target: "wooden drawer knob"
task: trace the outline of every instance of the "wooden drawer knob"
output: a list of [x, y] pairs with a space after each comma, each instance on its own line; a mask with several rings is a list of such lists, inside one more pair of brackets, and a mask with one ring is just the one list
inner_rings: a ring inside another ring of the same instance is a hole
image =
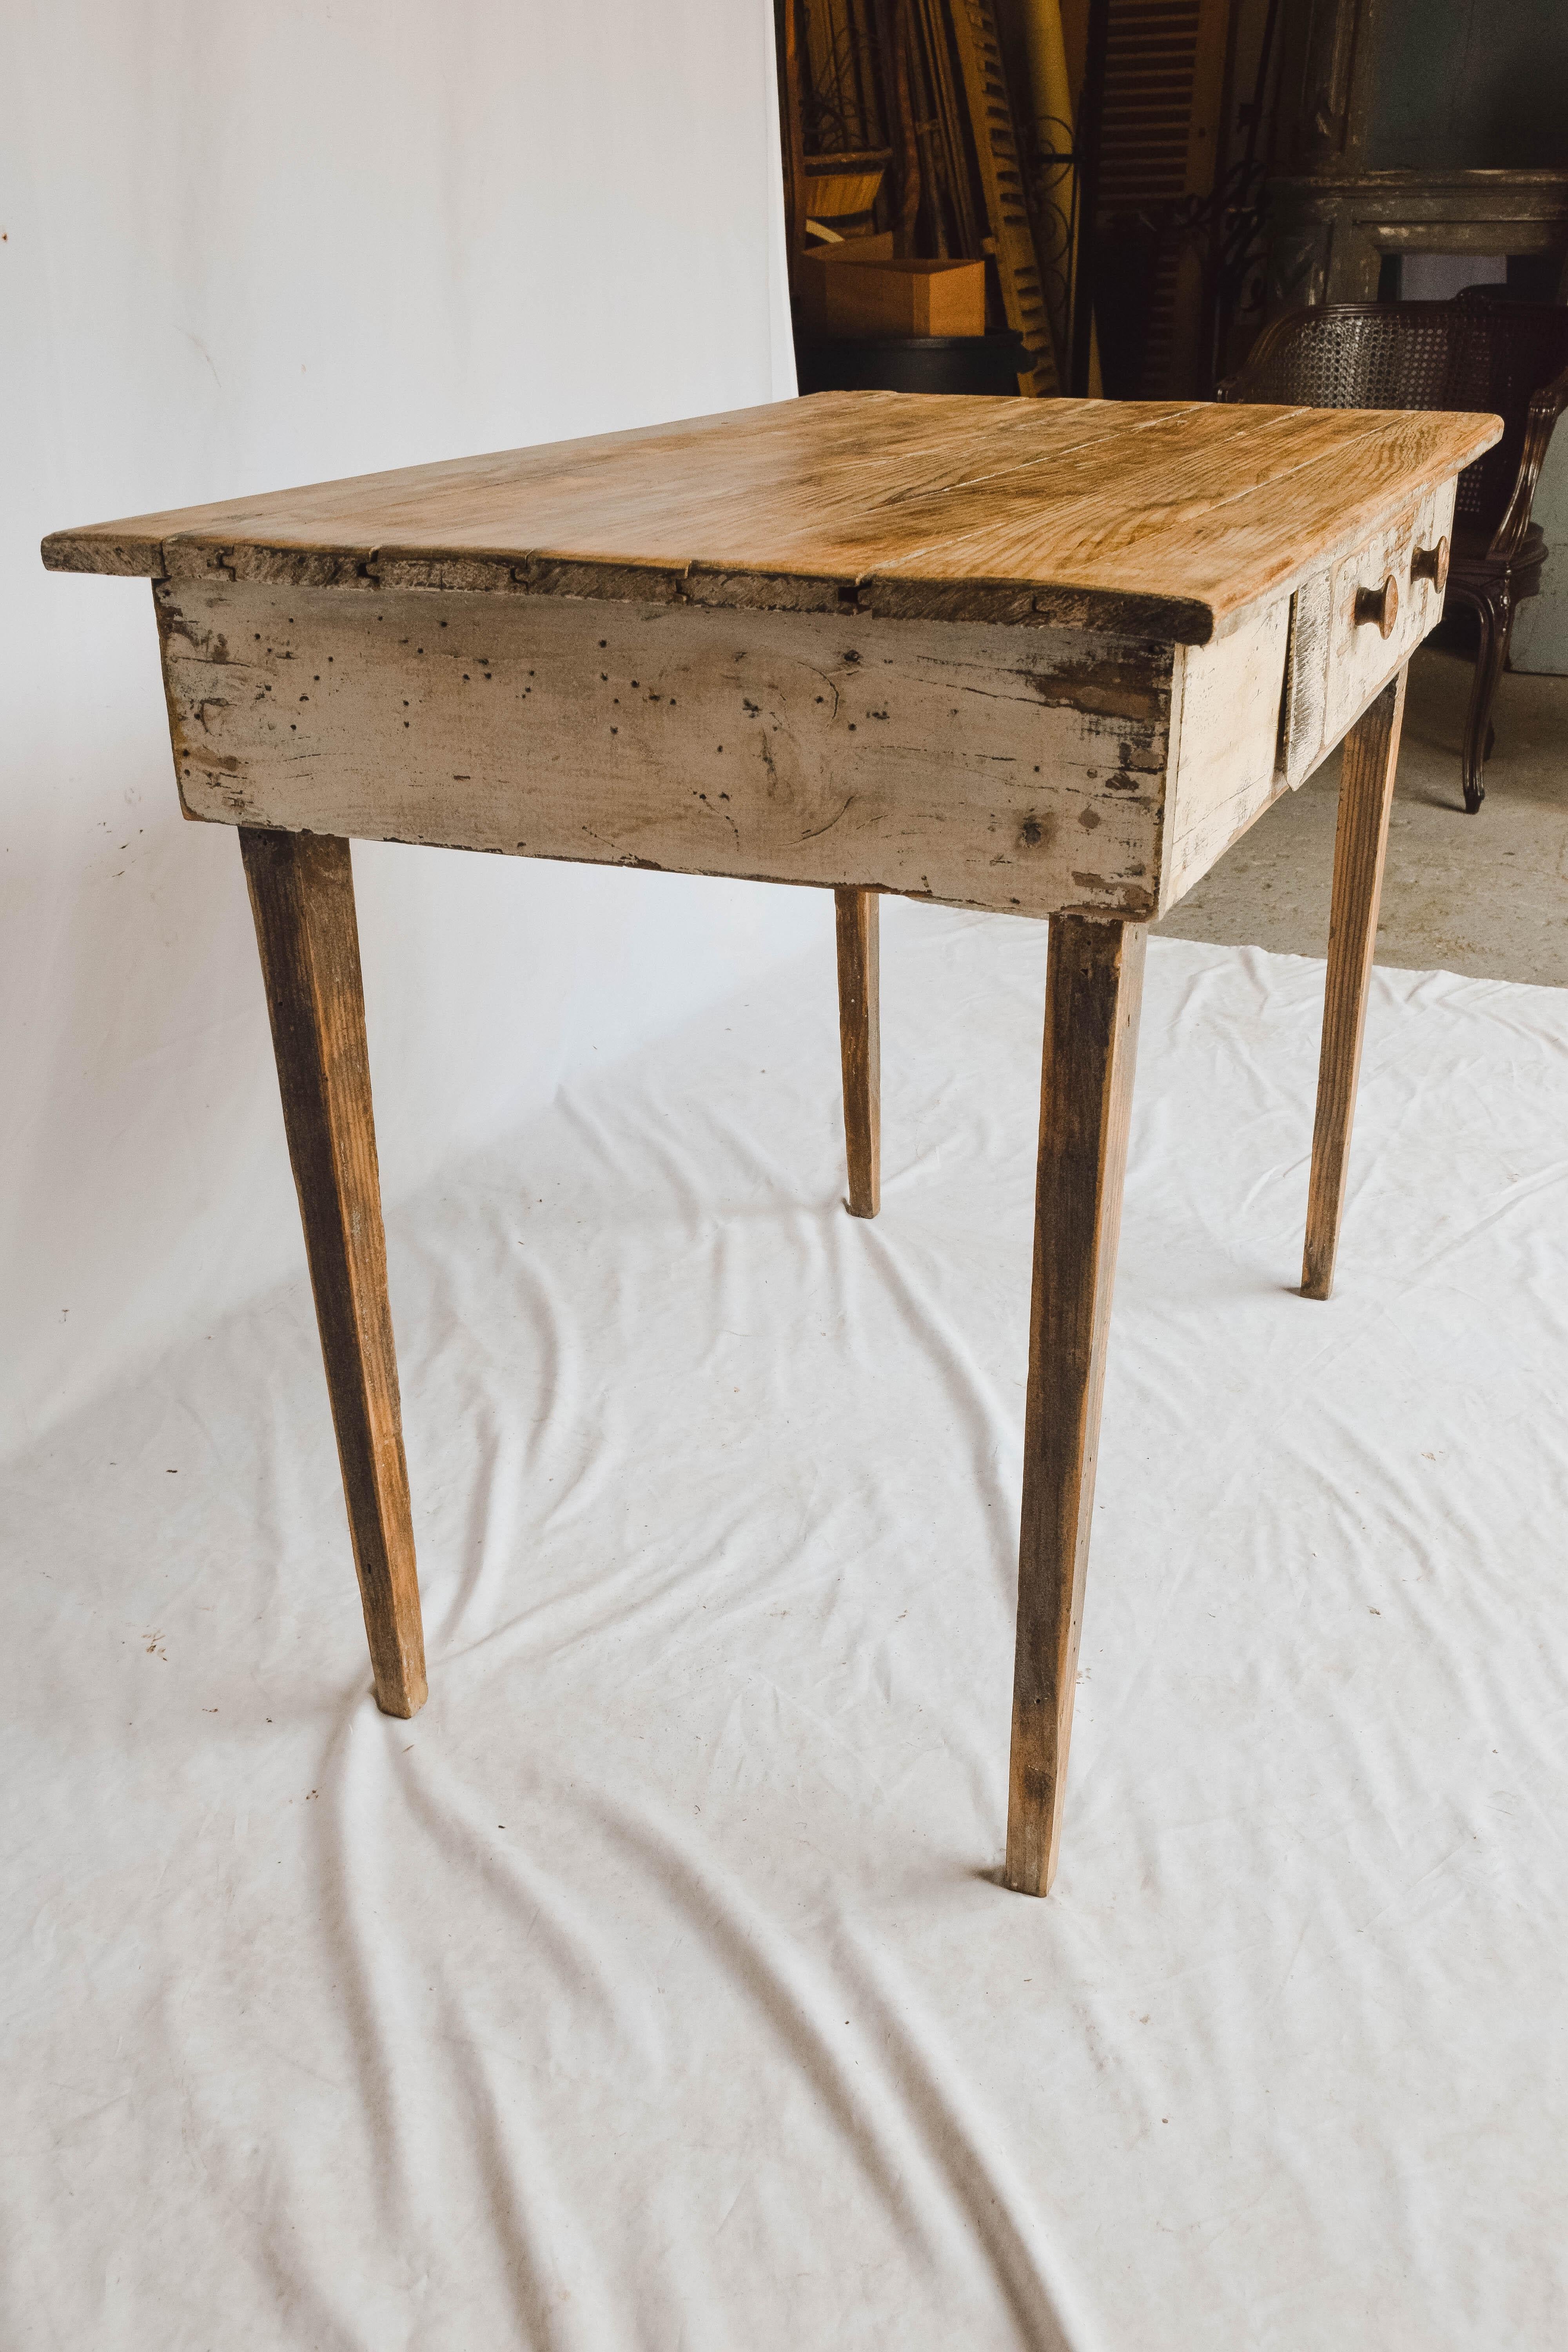
[[1444, 592], [1448, 572], [1449, 556], [1449, 542], [1445, 535], [1433, 547], [1416, 550], [1412, 557], [1411, 574], [1413, 581], [1425, 579], [1432, 582], [1440, 596]]
[[1399, 597], [1396, 581], [1390, 573], [1378, 588], [1361, 587], [1356, 592], [1355, 616], [1356, 624], [1375, 625], [1383, 638], [1387, 639], [1393, 633], [1398, 619]]

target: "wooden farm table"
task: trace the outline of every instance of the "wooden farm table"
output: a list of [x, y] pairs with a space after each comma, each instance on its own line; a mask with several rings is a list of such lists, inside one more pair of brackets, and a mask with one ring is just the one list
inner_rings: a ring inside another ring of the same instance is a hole
[[1486, 415], [832, 394], [708, 419], [432, 466], [59, 533], [44, 542], [47, 566], [153, 579], [179, 793], [186, 816], [237, 827], [249, 887], [380, 1706], [410, 1716], [426, 1689], [371, 1103], [349, 847], [352, 836], [833, 887], [836, 899], [850, 1211], [875, 1215], [879, 1191], [878, 893], [1050, 919], [1005, 1880], [1046, 1893], [1058, 1848], [1147, 923], [1181, 898], [1251, 822], [1345, 737], [1302, 1292], [1325, 1298], [1333, 1267], [1408, 656], [1440, 614], [1457, 474], [1500, 434]]

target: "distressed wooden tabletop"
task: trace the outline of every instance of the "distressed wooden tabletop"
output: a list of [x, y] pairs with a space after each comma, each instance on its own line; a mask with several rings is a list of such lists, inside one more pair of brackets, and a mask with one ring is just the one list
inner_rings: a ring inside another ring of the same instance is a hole
[[873, 616], [966, 621], [1038, 620], [1201, 646], [1364, 536], [1393, 499], [1449, 478], [1500, 436], [1500, 421], [1487, 415], [833, 393], [651, 428], [425, 466], [58, 532], [43, 542], [49, 569], [180, 579], [221, 577], [289, 585], [521, 590], [745, 609], [857, 610]]

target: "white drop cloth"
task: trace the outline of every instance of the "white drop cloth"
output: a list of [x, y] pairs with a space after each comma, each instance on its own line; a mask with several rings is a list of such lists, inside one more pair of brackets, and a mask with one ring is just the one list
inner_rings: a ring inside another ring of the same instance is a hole
[[1337, 1298], [1296, 1297], [1322, 967], [1169, 941], [1151, 948], [1062, 1874], [1045, 1904], [999, 1890], [1045, 929], [889, 904], [884, 916], [885, 1203], [875, 1225], [843, 1213], [830, 911], [823, 898], [820, 953], [634, 1060], [571, 1084], [550, 1111], [393, 1214], [389, 1238], [433, 1694], [411, 1725], [374, 1708], [308, 1293], [301, 1277], [54, 1431], [5, 1482], [4, 2343], [14, 2352], [1509, 2352], [1561, 2342], [1568, 2216], [1563, 2012], [1568, 1337], [1568, 996], [1431, 975], [1377, 975]]

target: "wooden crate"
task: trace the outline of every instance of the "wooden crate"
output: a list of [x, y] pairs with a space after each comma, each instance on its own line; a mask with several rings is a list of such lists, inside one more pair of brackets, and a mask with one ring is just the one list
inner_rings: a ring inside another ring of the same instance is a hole
[[979, 260], [895, 260], [878, 256], [862, 257], [847, 244], [804, 257], [799, 278], [804, 327], [815, 335], [978, 336], [984, 332], [984, 264]]

